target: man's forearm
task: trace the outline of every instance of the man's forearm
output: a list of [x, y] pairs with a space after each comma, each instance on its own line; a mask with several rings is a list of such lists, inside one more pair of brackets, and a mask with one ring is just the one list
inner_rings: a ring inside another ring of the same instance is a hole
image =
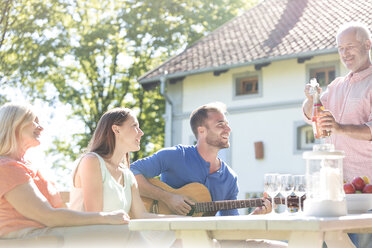
[[141, 195], [142, 196], [152, 199], [156, 200], [165, 201], [169, 198], [170, 193], [150, 183], [142, 174], [139, 174], [135, 176], [138, 183], [138, 187]]
[[370, 129], [367, 125], [349, 125], [339, 124], [339, 129], [338, 127], [337, 133], [342, 135], [350, 137], [355, 139], [362, 140], [366, 140], [371, 141], [372, 139], [372, 137]]
[[350, 137], [351, 138], [361, 140], [372, 140], [372, 137], [371, 132], [368, 126], [366, 125], [351, 125], [339, 124], [339, 127], [336, 133], [339, 134]]

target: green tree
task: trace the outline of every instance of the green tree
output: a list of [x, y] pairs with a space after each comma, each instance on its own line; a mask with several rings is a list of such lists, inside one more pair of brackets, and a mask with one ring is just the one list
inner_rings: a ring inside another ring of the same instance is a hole
[[[103, 0], [76, 1], [62, 0], [57, 1], [35, 0], [14, 0], [9, 18], [8, 32], [0, 51], [0, 76], [10, 85], [23, 87], [30, 97], [41, 98], [53, 104], [57, 101], [70, 105], [72, 110], [71, 116], [78, 117], [87, 127], [74, 135], [73, 142], [56, 140], [50, 152], [63, 153], [66, 161], [73, 160], [87, 144], [101, 115], [108, 109], [118, 106], [126, 106], [137, 111], [140, 124], [145, 133], [141, 143], [141, 151], [133, 155], [133, 160], [147, 155], [161, 148], [164, 143], [164, 121], [162, 117], [164, 110], [164, 101], [158, 90], [144, 91], [137, 81], [138, 77], [158, 65], [167, 58], [180, 51], [252, 5], [258, 1], [230, 0], [194, 0], [187, 2], [175, 0], [119, 0], [115, 1]], [[147, 144], [153, 144], [152, 148]]]
[[[8, 28], [9, 24], [9, 13], [11, 8], [12, 0], [0, 0], [0, 48], [1, 48], [4, 42], [6, 33], [7, 33]], [[1, 80], [0, 81], [0, 106], [6, 102], [7, 102], [7, 100], [6, 96], [1, 93], [5, 90], [4, 89]]]
[[1, 47], [3, 43], [8, 29], [9, 23], [9, 16], [12, 3], [12, 0], [1, 0], [0, 3], [0, 12], [1, 10], [0, 17], [0, 47]]

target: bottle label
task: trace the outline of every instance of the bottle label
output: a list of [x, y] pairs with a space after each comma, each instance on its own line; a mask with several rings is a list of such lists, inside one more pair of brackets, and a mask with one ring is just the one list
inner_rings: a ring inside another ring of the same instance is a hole
[[318, 126], [317, 119], [318, 118], [314, 117], [312, 119], [312, 125], [314, 136], [317, 139], [321, 138], [320, 137], [319, 127]]
[[320, 103], [316, 104], [315, 105], [314, 103], [313, 108], [318, 108], [322, 111], [326, 110], [325, 109], [324, 106]]

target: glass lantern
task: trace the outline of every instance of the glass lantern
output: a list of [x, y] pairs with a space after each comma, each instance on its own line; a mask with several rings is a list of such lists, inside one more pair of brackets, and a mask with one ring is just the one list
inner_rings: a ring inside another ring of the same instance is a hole
[[343, 151], [335, 151], [333, 145], [329, 144], [320, 144], [315, 146], [314, 144], [313, 151], [303, 153], [303, 157], [306, 161], [306, 199], [304, 202], [304, 215], [317, 216], [323, 217], [330, 216], [341, 216], [347, 214], [345, 195], [343, 188], [343, 159], [345, 156]]

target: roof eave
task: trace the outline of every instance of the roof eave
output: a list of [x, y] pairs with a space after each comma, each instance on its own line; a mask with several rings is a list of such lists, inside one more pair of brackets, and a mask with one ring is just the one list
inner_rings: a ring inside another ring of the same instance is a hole
[[337, 53], [337, 48], [332, 48], [330, 49], [326, 49], [314, 51], [310, 51], [306, 52], [287, 55], [259, 59], [243, 63], [236, 64], [230, 65], [224, 65], [216, 67], [209, 67], [196, 70], [182, 72], [170, 74], [162, 75], [146, 79], [139, 79], [140, 84], [144, 84], [160, 82], [161, 77], [165, 77], [168, 79], [180, 78], [192, 75], [205, 73], [209, 72], [226, 70], [241, 67], [271, 62], [296, 58], [328, 54]]

